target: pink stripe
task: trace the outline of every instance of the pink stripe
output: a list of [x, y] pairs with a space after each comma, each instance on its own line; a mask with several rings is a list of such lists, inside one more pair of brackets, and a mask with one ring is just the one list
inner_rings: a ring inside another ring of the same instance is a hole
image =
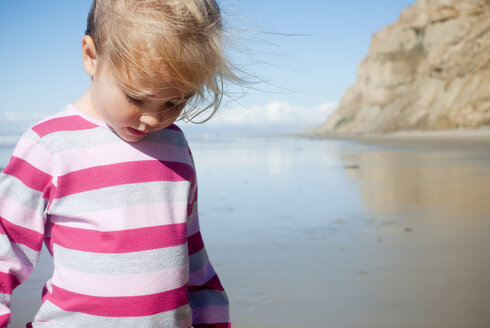
[[92, 129], [98, 126], [89, 122], [77, 115], [71, 116], [58, 117], [54, 118], [41, 123], [33, 127], [32, 130], [37, 133], [41, 138], [52, 133], [62, 131], [74, 131], [81, 130]]
[[162, 162], [154, 160], [150, 161], [145, 161], [129, 162], [103, 166], [99, 166], [81, 170], [58, 177], [58, 182], [57, 199], [68, 195], [101, 188], [125, 184], [159, 181], [191, 181], [194, 174], [193, 168], [185, 164], [173, 162]]
[[198, 252], [204, 248], [204, 244], [200, 231], [189, 237], [188, 238], [188, 254], [190, 255], [194, 254]]
[[42, 303], [44, 303], [48, 298], [51, 295], [53, 287], [52, 289], [52, 287], [51, 280], [48, 280], [44, 286], [42, 292]]
[[77, 213], [75, 217], [56, 216], [54, 215], [50, 216], [50, 221], [54, 223], [74, 228], [90, 229], [102, 231], [112, 231], [134, 229], [163, 225], [185, 223], [187, 222], [186, 213], [186, 202], [174, 202], [172, 203], [156, 203], [132, 206], [118, 208], [99, 211], [81, 213]]
[[50, 297], [50, 294], [47, 288], [45, 287], [47, 286], [44, 286], [42, 292], [42, 298], [41, 300], [43, 304], [47, 299], [49, 295]]
[[45, 239], [45, 244], [47, 249], [51, 255], [52, 257], [53, 253], [53, 249], [52, 247], [53, 245], [51, 241], [51, 236], [46, 236]]
[[7, 273], [1, 272], [0, 273], [0, 293], [7, 294], [12, 294], [13, 289], [15, 289], [20, 283], [15, 276], [12, 275]]
[[85, 313], [91, 315], [110, 317], [131, 317], [152, 315], [168, 311], [174, 310], [184, 305], [188, 304], [187, 293], [187, 285], [173, 290], [151, 295], [127, 297], [96, 297], [73, 293], [53, 285], [53, 289], [51, 294], [46, 298], [51, 302], [62, 309], [66, 311]]
[[193, 308], [193, 327], [211, 327], [215, 328], [220, 327], [229, 327], [229, 319], [230, 321], [229, 312], [229, 306], [209, 306], [202, 308]]
[[59, 267], [56, 267], [51, 281], [53, 285], [60, 287], [71, 292], [92, 296], [109, 297], [116, 297], [144, 295], [150, 295], [176, 289], [185, 285], [188, 281], [188, 273], [189, 267], [185, 266], [162, 271], [138, 274], [126, 275], [98, 275], [83, 273]]
[[203, 284], [199, 286], [189, 286], [188, 292], [192, 292], [197, 291], [205, 289], [212, 289], [221, 291], [225, 291], [217, 275], [215, 274], [211, 279], [207, 281]]
[[184, 244], [186, 240], [186, 224], [176, 224], [119, 231], [103, 232], [93, 230], [74, 228], [52, 224], [51, 242], [67, 248], [89, 252], [104, 253], [119, 253], [134, 252], [175, 246]]
[[20, 204], [16, 201], [8, 197], [0, 195], [0, 216], [8, 220], [12, 223], [37, 232], [42, 233], [44, 232], [44, 219], [39, 212], [31, 208], [27, 208]]
[[72, 148], [56, 153], [55, 156], [56, 160], [62, 163], [67, 163], [57, 175], [63, 175], [72, 172], [97, 166], [110, 165], [128, 161], [129, 158], [132, 161], [145, 161], [155, 159], [168, 162], [178, 162], [191, 164], [190, 158], [184, 148], [159, 142], [152, 142], [143, 140], [130, 145], [122, 142], [99, 145], [87, 148]]
[[51, 158], [52, 158], [52, 154], [46, 149], [37, 143], [36, 141], [26, 137], [22, 137], [19, 141], [13, 153], [13, 156], [20, 158], [24, 160], [40, 170], [46, 172], [51, 172], [53, 165]]
[[13, 224], [4, 218], [0, 216], [0, 234], [5, 235], [9, 238], [10, 242], [15, 242], [15, 243], [24, 245], [36, 251], [41, 251], [43, 238], [43, 234], [17, 225]]
[[0, 315], [0, 327], [7, 327], [9, 319], [10, 314], [8, 313], [6, 314], [4, 314]]
[[42, 191], [51, 183], [52, 177], [48, 174], [38, 169], [22, 159], [12, 156], [10, 161], [8, 165], [3, 172], [16, 177], [20, 180], [27, 186], [37, 191]]

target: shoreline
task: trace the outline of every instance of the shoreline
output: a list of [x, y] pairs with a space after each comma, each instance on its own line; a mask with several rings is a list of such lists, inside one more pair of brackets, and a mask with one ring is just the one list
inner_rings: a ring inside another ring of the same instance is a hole
[[302, 137], [316, 139], [326, 139], [341, 140], [389, 146], [396, 146], [422, 148], [432, 148], [467, 149], [476, 150], [474, 149], [490, 150], [490, 126], [476, 129], [462, 129], [434, 131], [410, 130], [400, 131], [388, 133], [341, 133], [327, 132], [323, 133], [305, 132], [296, 135]]

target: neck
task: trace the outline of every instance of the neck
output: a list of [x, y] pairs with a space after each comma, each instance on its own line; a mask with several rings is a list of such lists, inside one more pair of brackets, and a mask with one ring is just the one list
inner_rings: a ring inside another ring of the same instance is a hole
[[92, 117], [100, 120], [100, 117], [95, 109], [92, 98], [90, 90], [87, 90], [74, 104], [76, 107], [88, 115]]

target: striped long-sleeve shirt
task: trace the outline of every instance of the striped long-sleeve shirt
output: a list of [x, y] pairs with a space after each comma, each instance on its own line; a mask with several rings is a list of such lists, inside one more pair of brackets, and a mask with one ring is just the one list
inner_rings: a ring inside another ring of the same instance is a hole
[[135, 143], [124, 142], [106, 125], [89, 117], [71, 105], [61, 112], [42, 121], [31, 128], [20, 139], [9, 163], [0, 176], [0, 326], [5, 327], [9, 321], [12, 290], [27, 279], [37, 262], [44, 241], [54, 260], [54, 271], [44, 288], [42, 305], [30, 326], [35, 327], [230, 327], [227, 295], [207, 257], [198, 224], [196, 177], [192, 157], [182, 131], [175, 125], [153, 133]]

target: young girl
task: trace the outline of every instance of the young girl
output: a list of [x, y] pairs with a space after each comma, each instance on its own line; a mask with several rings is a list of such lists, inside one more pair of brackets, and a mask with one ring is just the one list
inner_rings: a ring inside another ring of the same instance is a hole
[[[22, 136], [8, 165], [0, 177], [0, 326], [5, 327], [9, 321], [12, 290], [27, 279], [37, 262], [43, 241], [54, 258], [54, 273], [43, 289], [43, 302], [30, 327], [230, 327], [227, 297], [206, 253], [199, 229], [197, 205], [197, 188], [192, 156], [182, 131], [173, 123], [179, 118], [193, 118], [207, 108], [213, 113], [219, 104], [223, 79], [235, 79], [222, 49], [222, 27], [219, 8], [214, 0], [94, 0], [89, 14], [86, 34], [81, 42], [84, 68], [91, 79], [90, 88], [78, 101], [35, 125]], [[211, 95], [211, 101], [199, 108]]]

